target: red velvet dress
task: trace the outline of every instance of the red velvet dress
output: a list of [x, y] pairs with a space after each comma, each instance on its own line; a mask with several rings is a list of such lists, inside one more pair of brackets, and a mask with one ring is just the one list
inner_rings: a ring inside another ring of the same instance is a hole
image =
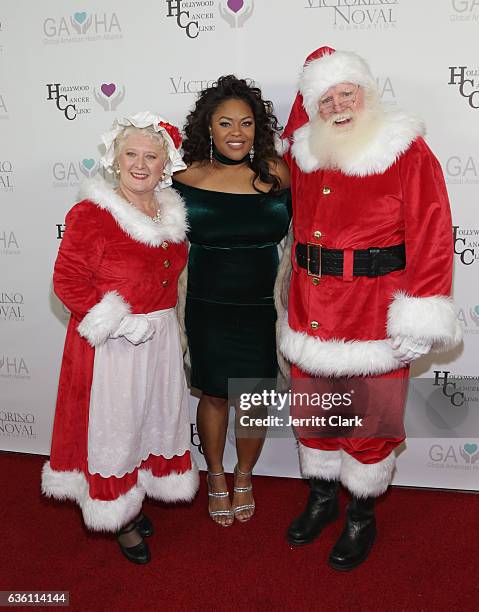
[[[66, 228], [55, 266], [54, 291], [71, 312], [66, 338], [60, 377], [50, 460], [43, 468], [42, 487], [45, 494], [61, 499], [72, 499], [81, 506], [86, 526], [94, 530], [116, 531], [138, 514], [145, 494], [163, 501], [187, 501], [193, 498], [198, 486], [197, 468], [192, 464], [189, 449], [189, 428], [184, 427], [182, 453], [167, 459], [152, 454], [132, 471], [120, 477], [113, 476], [106, 478], [97, 473], [91, 474], [88, 469], [88, 430], [91, 390], [96, 346], [105, 343], [127, 313], [140, 314], [174, 308], [177, 301], [177, 280], [187, 261], [187, 247], [185, 241], [186, 217], [182, 199], [171, 189], [162, 190], [158, 197], [162, 214], [160, 222], [155, 223], [122, 199], [103, 181], [90, 181], [83, 192], [85, 199], [71, 209], [66, 218]], [[180, 408], [171, 406], [172, 419]]]

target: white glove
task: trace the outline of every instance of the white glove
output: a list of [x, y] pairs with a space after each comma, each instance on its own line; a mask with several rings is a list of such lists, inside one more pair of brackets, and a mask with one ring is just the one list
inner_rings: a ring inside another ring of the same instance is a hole
[[122, 336], [135, 345], [145, 342], [151, 338], [155, 332], [155, 330], [148, 319], [144, 317], [136, 315], [128, 314], [121, 321], [118, 327], [110, 336], [112, 338], [117, 338]]
[[405, 364], [407, 364], [429, 353], [432, 343], [427, 341], [418, 339], [408, 336], [397, 336], [391, 339], [393, 356], [399, 361]]

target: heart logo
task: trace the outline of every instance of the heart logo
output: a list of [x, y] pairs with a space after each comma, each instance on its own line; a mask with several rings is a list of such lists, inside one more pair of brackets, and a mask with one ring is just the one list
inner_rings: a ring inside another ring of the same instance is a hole
[[108, 84], [104, 83], [101, 86], [101, 90], [103, 94], [107, 97], [111, 97], [116, 90], [116, 85], [113, 83]]
[[95, 160], [90, 158], [91, 159], [83, 159], [82, 162], [83, 166], [88, 170], [90, 170], [94, 167], [95, 163]]
[[228, 0], [227, 3], [228, 8], [235, 13], [239, 12], [243, 7], [244, 5], [244, 0]]
[[474, 454], [478, 449], [478, 445], [476, 444], [466, 443], [464, 446], [464, 450], [470, 455]]
[[77, 23], [81, 25], [85, 21], [87, 17], [87, 13], [85, 12], [77, 12], [75, 13], [74, 14], [74, 18]]

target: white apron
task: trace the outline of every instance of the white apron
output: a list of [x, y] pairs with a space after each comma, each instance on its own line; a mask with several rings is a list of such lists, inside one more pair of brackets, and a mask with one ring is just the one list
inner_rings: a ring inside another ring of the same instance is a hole
[[152, 338], [146, 342], [135, 346], [124, 338], [110, 339], [95, 349], [94, 367], [90, 401], [88, 439], [88, 472], [106, 477], [112, 476], [121, 477], [137, 468], [151, 454], [169, 459], [176, 455], [182, 455], [190, 449], [189, 401], [184, 371], [178, 324], [174, 308], [137, 316], [147, 317], [156, 330]]

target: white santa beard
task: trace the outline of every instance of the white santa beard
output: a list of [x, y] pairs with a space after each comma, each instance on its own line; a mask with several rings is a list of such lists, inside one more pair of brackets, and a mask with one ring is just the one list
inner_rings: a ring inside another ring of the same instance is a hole
[[[312, 154], [317, 158], [322, 168], [339, 168], [347, 166], [358, 158], [376, 136], [384, 123], [384, 113], [379, 105], [373, 104], [358, 113], [348, 110], [334, 115], [327, 120], [323, 120], [318, 116], [311, 121], [311, 127], [309, 143]], [[338, 126], [333, 123], [339, 118], [347, 117], [353, 119], [348, 125]]]

